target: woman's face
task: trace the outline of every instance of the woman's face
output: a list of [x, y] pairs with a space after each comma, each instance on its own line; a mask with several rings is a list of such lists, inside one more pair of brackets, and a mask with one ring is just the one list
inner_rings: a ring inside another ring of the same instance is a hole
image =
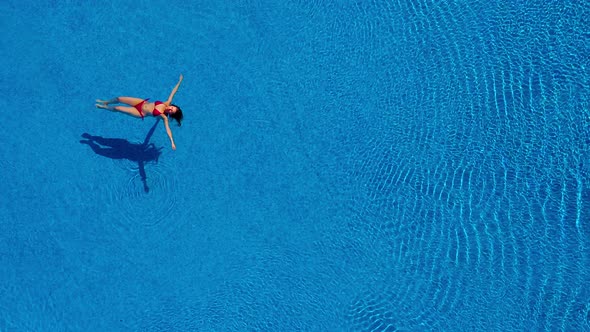
[[175, 106], [170, 106], [168, 109], [168, 113], [173, 114], [177, 112], [178, 108]]

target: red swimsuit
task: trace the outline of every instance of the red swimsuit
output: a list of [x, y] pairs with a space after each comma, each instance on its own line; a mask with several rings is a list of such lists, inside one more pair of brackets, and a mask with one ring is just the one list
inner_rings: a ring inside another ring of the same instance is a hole
[[[143, 121], [144, 118], [143, 109], [143, 104], [150, 99], [148, 98], [149, 99], [145, 99], [139, 103], [133, 106], [137, 109]], [[155, 101], [154, 104], [154, 108], [152, 112], [153, 117], [154, 116], [158, 116], [162, 114], [162, 112], [161, 112], [155, 108], [155, 107], [164, 103], [160, 101]], [[164, 111], [164, 114], [167, 114], [167, 111]]]
[[[154, 106], [154, 110], [153, 108], [152, 115], [154, 116], [158, 116], [162, 114], [162, 112], [161, 112], [155, 108], [159, 105], [164, 104], [163, 102], [159, 101], [155, 101]], [[165, 109], [164, 113], [166, 114], [167, 112]]]

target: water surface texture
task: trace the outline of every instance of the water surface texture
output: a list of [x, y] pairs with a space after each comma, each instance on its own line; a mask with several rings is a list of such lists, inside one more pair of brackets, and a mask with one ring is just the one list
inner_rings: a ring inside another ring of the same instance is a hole
[[[586, 1], [266, 1], [20, 1], [10, 0], [0, 3], [3, 114], [0, 153], [0, 331], [590, 331], [590, 3]], [[135, 118], [94, 108], [94, 99], [127, 95], [165, 101], [181, 73], [186, 77], [174, 100], [186, 114], [182, 127], [172, 126], [178, 150], [172, 151], [161, 120]]]

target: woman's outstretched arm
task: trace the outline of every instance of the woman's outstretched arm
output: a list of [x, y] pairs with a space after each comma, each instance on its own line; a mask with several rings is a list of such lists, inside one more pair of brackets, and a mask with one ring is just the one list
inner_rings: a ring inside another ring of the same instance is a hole
[[165, 103], [165, 104], [169, 106], [172, 102], [173, 98], [179, 87], [183, 79], [183, 75], [181, 74], [178, 82], [172, 91], [168, 99]]
[[164, 123], [167, 134], [171, 142], [171, 146], [173, 150], [176, 150], [176, 148], [172, 134], [172, 132], [169, 126], [169, 122], [167, 116], [163, 114], [161, 114], [161, 116], [164, 120]]

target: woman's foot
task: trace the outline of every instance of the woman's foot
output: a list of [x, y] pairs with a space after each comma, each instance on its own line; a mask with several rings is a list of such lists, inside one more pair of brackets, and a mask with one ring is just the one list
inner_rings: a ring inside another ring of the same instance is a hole
[[97, 108], [106, 109], [110, 111], [114, 111], [115, 110], [115, 106], [110, 105], [106, 104], [96, 104], [96, 106]]

